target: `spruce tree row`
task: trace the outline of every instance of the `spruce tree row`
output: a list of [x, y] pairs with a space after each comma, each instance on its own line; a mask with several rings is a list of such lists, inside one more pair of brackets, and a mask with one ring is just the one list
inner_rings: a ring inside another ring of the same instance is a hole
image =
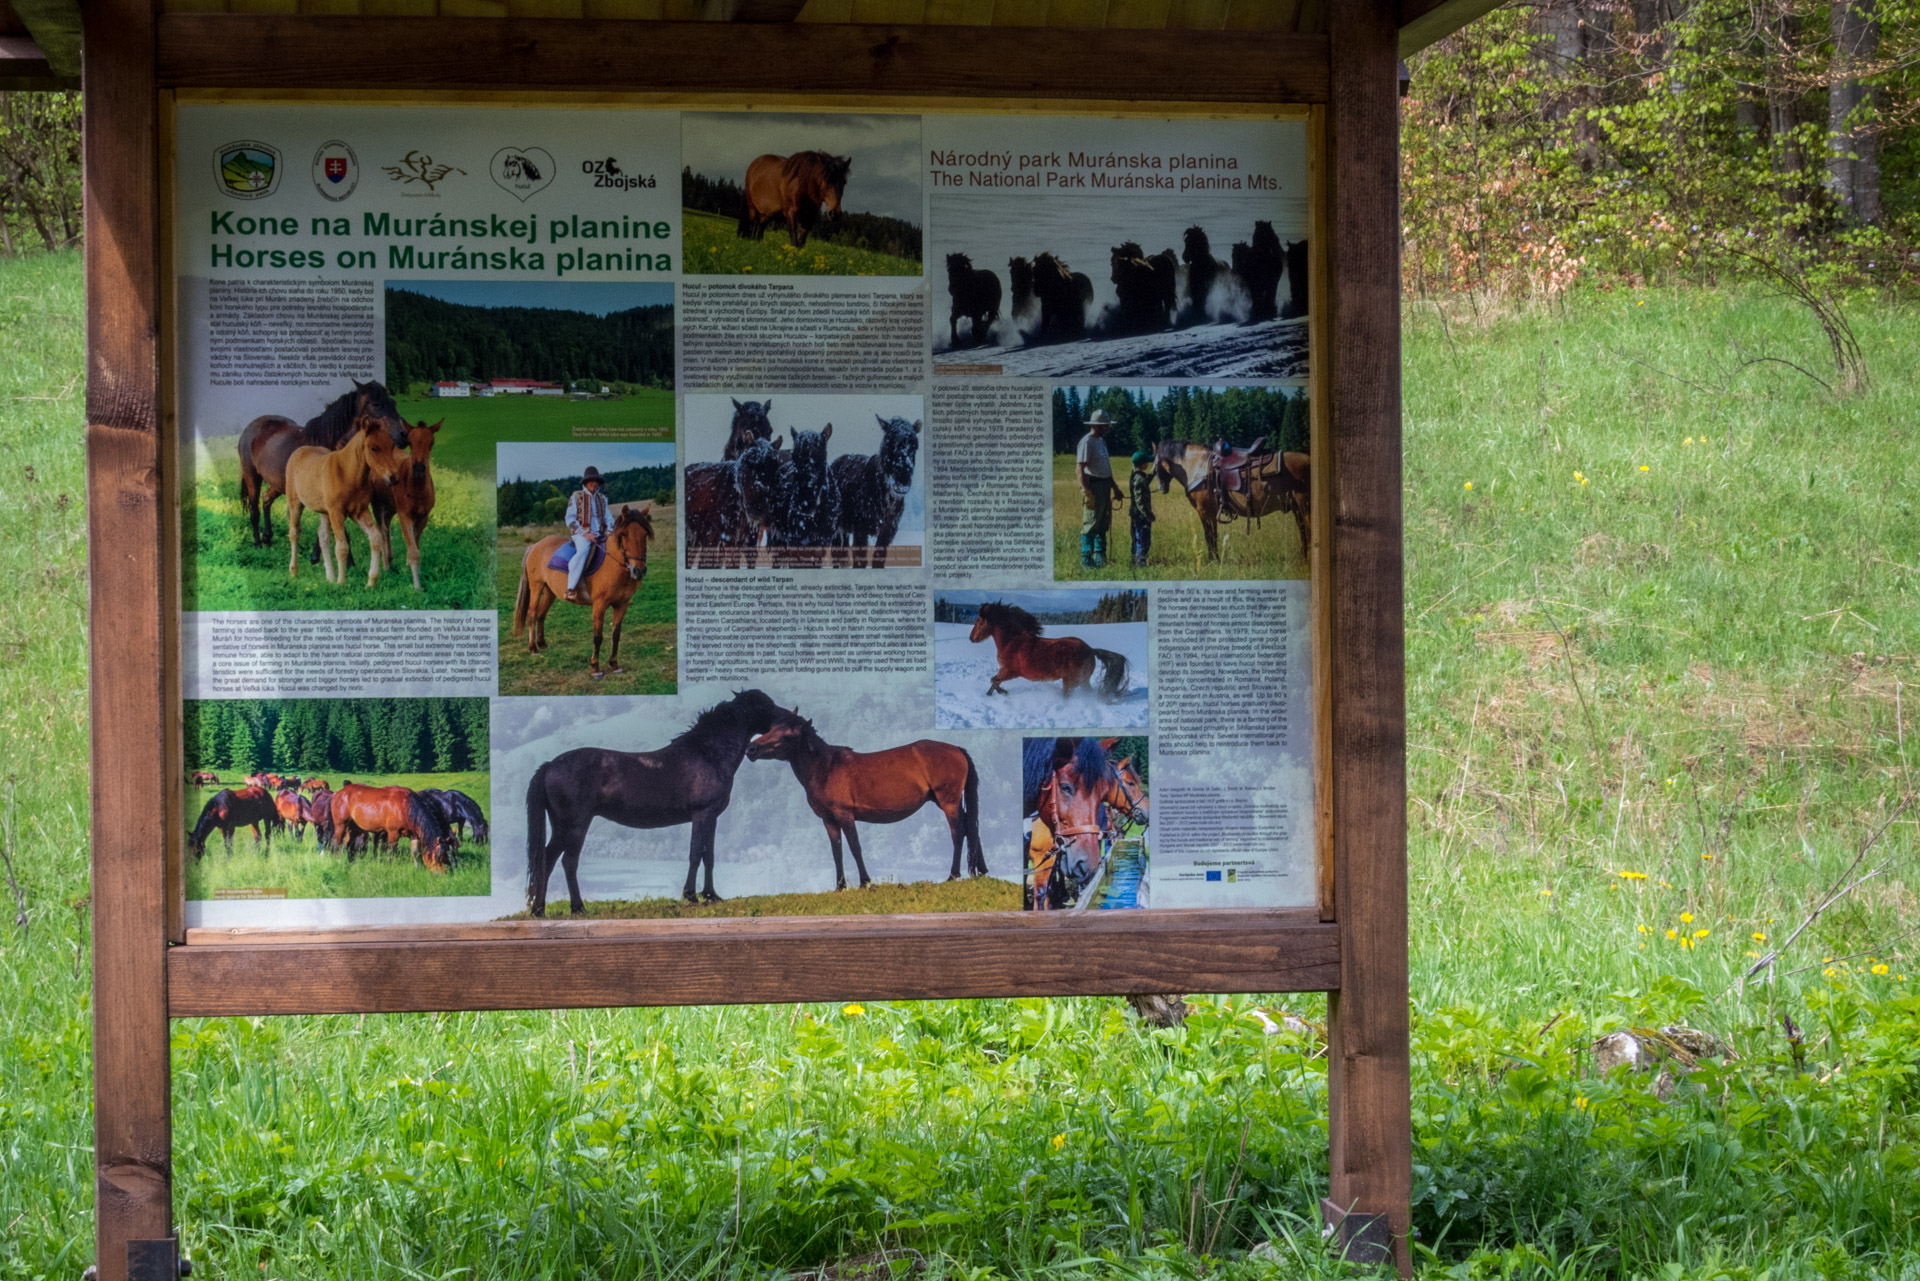
[[1220, 388], [1180, 386], [1166, 389], [1156, 404], [1150, 390], [1110, 386], [1068, 387], [1054, 389], [1052, 400], [1053, 446], [1057, 453], [1073, 453], [1086, 432], [1085, 419], [1096, 410], [1105, 410], [1115, 422], [1104, 440], [1116, 463], [1140, 449], [1171, 440], [1210, 444], [1224, 438], [1233, 446], [1246, 446], [1263, 437], [1267, 447], [1310, 453], [1310, 401], [1304, 388], [1232, 387]]
[[371, 698], [328, 700], [188, 700], [183, 705], [183, 733], [187, 769], [217, 771], [223, 778], [265, 770], [327, 776], [342, 774], [392, 774], [487, 770], [490, 720], [486, 698]]

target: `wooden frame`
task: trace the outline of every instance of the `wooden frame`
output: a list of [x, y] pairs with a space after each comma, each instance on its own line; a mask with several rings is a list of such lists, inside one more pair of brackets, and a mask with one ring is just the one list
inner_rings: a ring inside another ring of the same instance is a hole
[[[1410, 1165], [1398, 353], [1397, 9], [1385, 0], [1330, 0], [1331, 34], [1080, 30], [155, 14], [150, 0], [94, 0], [86, 7], [89, 511], [93, 537], [95, 1064], [99, 1279], [124, 1281], [171, 1235], [169, 1018], [204, 1015], [543, 1008], [554, 1004], [548, 985], [528, 983], [530, 948], [577, 976], [567, 1003], [576, 1006], [1190, 991], [1329, 991], [1331, 1223], [1357, 1257], [1391, 1258], [1406, 1270]], [[159, 320], [171, 298], [161, 234], [171, 89], [338, 92], [341, 47], [408, 47], [418, 54], [359, 86], [412, 94], [803, 95], [822, 64], [841, 67], [833, 98], [1074, 101], [1094, 110], [1113, 86], [1070, 69], [1128, 64], [1134, 100], [1177, 100], [1188, 113], [1247, 104], [1308, 106], [1320, 200], [1313, 202], [1315, 391], [1314, 605], [1316, 766], [1322, 874], [1318, 908], [1011, 919], [1001, 915], [692, 922], [528, 922], [509, 925], [292, 931], [181, 930], [178, 909], [177, 699], [169, 381]], [[1047, 978], [1070, 955], [1084, 976], [1072, 983]]]

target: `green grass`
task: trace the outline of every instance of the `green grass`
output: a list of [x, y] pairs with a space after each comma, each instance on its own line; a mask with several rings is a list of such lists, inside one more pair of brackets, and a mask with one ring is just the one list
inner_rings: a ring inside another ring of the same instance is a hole
[[[1781, 302], [1744, 294], [1598, 294], [1486, 323], [1409, 308], [1406, 398], [1415, 1218], [1427, 1280], [1908, 1281], [1920, 1270], [1920, 989], [1916, 991], [1914, 813], [1892, 822], [1861, 870], [1890, 862], [1800, 935], [1770, 983], [1737, 984], [1753, 953], [1781, 943], [1910, 789], [1907, 680], [1920, 654], [1914, 442], [1920, 415], [1920, 314], [1888, 303], [1852, 307], [1876, 384], [1843, 402], [1782, 365], [1740, 366], [1742, 348], [1819, 368], [1819, 336]], [[184, 1021], [174, 1026], [175, 1203], [198, 1278], [755, 1278], [896, 1243], [924, 1251], [937, 1277], [1333, 1277], [1309, 1222], [1326, 1182], [1324, 1001], [1201, 1000], [1183, 1031], [1146, 1031], [1114, 999]], [[84, 658], [77, 260], [0, 261], [0, 565], [17, 588], [0, 627], [0, 810], [27, 907], [26, 931], [0, 923], [0, 1276], [71, 1277], [91, 1258]], [[1741, 1054], [1660, 1102], [1644, 1076], [1596, 1077], [1586, 1048], [1603, 1029], [1684, 1019], [1729, 1039]], [[1253, 1007], [1299, 1015], [1305, 1030], [1262, 1037]], [[1281, 1259], [1261, 1265], [1237, 1254], [1278, 1232]], [[1781, 1014], [1805, 1031], [1800, 1065], [1780, 1033]]]
[[498, 662], [500, 695], [657, 695], [677, 692], [677, 576], [674, 508], [655, 507], [656, 536], [649, 541], [645, 579], [628, 608], [621, 633], [621, 673], [610, 672], [612, 625], [604, 625], [601, 661], [604, 677], [594, 681], [587, 666], [593, 652], [591, 609], [561, 600], [553, 603], [546, 619], [547, 649], [537, 656], [528, 652], [526, 634], [512, 635], [513, 612], [526, 548], [549, 534], [565, 532], [564, 527], [513, 527], [500, 531], [496, 564], [500, 645]]
[[298, 573], [290, 576], [285, 499], [274, 505], [271, 545], [256, 548], [239, 494], [238, 461], [229, 438], [210, 441], [211, 466], [196, 472], [182, 509], [182, 609], [211, 611], [236, 610], [488, 609], [492, 607], [491, 545], [496, 494], [490, 478], [458, 470], [435, 457], [435, 506], [421, 541], [421, 590], [415, 591], [407, 565], [405, 542], [397, 520], [392, 527], [392, 564], [370, 591], [366, 584], [368, 550], [365, 532], [352, 521], [345, 525], [354, 563], [343, 583], [328, 583], [322, 567], [308, 560], [322, 521], [312, 513], [303, 513]]
[[683, 269], [688, 275], [727, 274], [871, 276], [922, 276], [922, 264], [908, 258], [837, 244], [811, 236], [803, 247], [794, 248], [784, 227], [769, 227], [762, 238], [753, 241], [737, 236], [737, 220], [683, 207]]
[[[899, 884], [876, 882], [865, 888], [815, 893], [794, 893], [735, 897], [718, 903], [693, 905], [674, 898], [635, 900], [590, 900], [585, 903], [587, 919], [689, 919], [803, 915], [814, 916], [1021, 910], [1021, 884], [984, 877], [950, 881], [934, 881]], [[564, 892], [556, 909], [550, 901], [549, 916], [568, 916]], [[526, 919], [524, 911], [508, 919]]]
[[[461, 844], [456, 867], [448, 874], [433, 873], [406, 852], [372, 852], [348, 862], [340, 852], [319, 849], [312, 827], [296, 840], [290, 830], [274, 836], [270, 848], [256, 847], [250, 830], [236, 831], [231, 855], [217, 831], [209, 836], [204, 857], [187, 856], [186, 864], [186, 896], [190, 901], [220, 898], [220, 891], [253, 890], [283, 891], [289, 899], [461, 896], [485, 896], [491, 893], [490, 845], [469, 838]], [[483, 772], [354, 776], [353, 781], [368, 785], [459, 790], [476, 799], [484, 813], [489, 807], [488, 775]], [[219, 787], [188, 786], [184, 814], [195, 818]]]
[[1286, 513], [1263, 517], [1257, 524], [1243, 519], [1221, 524], [1218, 560], [1207, 559], [1204, 529], [1194, 509], [1177, 486], [1164, 495], [1153, 489], [1153, 542], [1146, 567], [1134, 567], [1131, 554], [1131, 526], [1125, 475], [1115, 468], [1121, 503], [1114, 511], [1108, 537], [1107, 565], [1098, 569], [1080, 565], [1080, 529], [1084, 506], [1073, 456], [1057, 454], [1053, 460], [1053, 504], [1054, 576], [1056, 580], [1097, 581], [1304, 578], [1308, 572], [1294, 518]]
[[398, 397], [395, 404], [409, 421], [446, 421], [435, 442], [433, 457], [437, 465], [495, 480], [496, 444], [506, 442], [623, 440], [670, 441], [674, 438], [675, 415], [674, 392], [661, 388], [610, 400], [574, 400], [566, 398], [506, 396], [456, 398]]

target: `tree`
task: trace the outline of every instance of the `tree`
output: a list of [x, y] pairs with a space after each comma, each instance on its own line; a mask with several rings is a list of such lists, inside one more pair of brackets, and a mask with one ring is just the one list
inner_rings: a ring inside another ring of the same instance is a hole
[[234, 715], [231, 719], [227, 753], [225, 763], [227, 768], [245, 775], [254, 773], [260, 768], [252, 726], [245, 715]]
[[76, 93], [0, 92], [0, 253], [11, 255], [23, 250], [22, 235], [30, 227], [49, 251], [75, 244], [81, 233], [80, 146], [80, 95]]
[[1875, 17], [1875, 0], [1831, 0], [1831, 34], [1833, 49], [1833, 69], [1828, 91], [1829, 105], [1829, 189], [1842, 211], [1860, 223], [1879, 224], [1882, 216], [1880, 183], [1879, 140], [1872, 121], [1876, 90], [1859, 77], [1859, 68], [1873, 61], [1879, 45], [1879, 27]]

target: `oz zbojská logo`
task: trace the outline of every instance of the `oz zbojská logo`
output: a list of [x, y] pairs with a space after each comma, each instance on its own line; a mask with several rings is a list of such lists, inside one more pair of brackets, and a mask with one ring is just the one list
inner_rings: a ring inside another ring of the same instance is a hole
[[334, 140], [325, 143], [316, 151], [313, 163], [313, 181], [316, 189], [323, 198], [336, 202], [346, 199], [356, 188], [360, 175], [357, 158], [351, 147], [343, 141]]
[[276, 190], [281, 174], [281, 155], [278, 149], [258, 141], [245, 140], [227, 144], [217, 149], [215, 156], [216, 176], [221, 189], [229, 196], [239, 199], [257, 199], [270, 195]]

